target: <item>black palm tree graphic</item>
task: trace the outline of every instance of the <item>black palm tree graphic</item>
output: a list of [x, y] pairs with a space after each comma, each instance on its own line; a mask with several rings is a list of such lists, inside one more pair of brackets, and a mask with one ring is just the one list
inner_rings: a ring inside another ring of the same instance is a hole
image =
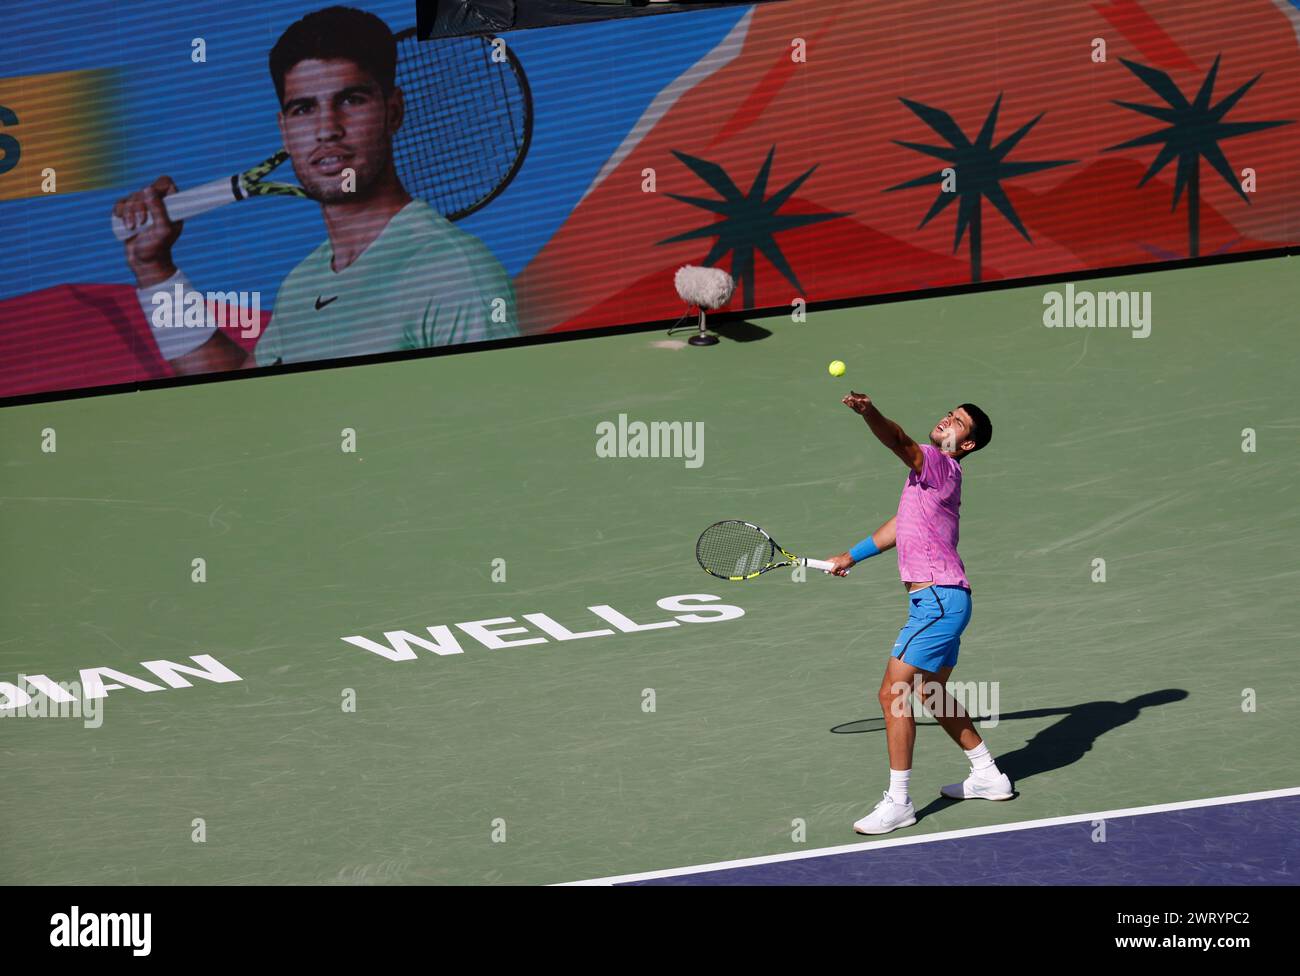
[[720, 165], [675, 151], [674, 155], [721, 197], [715, 200], [666, 194], [671, 198], [723, 217], [695, 229], [658, 242], [664, 244], [711, 237], [717, 238], [703, 263], [711, 267], [729, 252], [733, 253], [731, 275], [742, 284], [743, 306], [754, 307], [755, 248], [803, 295], [803, 288], [776, 241], [775, 236], [780, 232], [843, 217], [849, 213], [781, 214], [777, 212], [816, 169], [815, 164], [771, 197], [765, 196], [775, 150], [772, 146], [748, 193], [741, 191]]
[[1204, 158], [1249, 206], [1249, 197], [1242, 189], [1218, 144], [1221, 140], [1287, 124], [1295, 120], [1227, 123], [1221, 120], [1260, 78], [1260, 73], [1215, 105], [1210, 104], [1221, 56], [1217, 56], [1193, 102], [1189, 103], [1170, 76], [1164, 71], [1123, 59], [1122, 63], [1165, 102], [1163, 107], [1118, 101], [1114, 104], [1168, 123], [1168, 127], [1108, 148], [1109, 151], [1163, 143], [1162, 148], [1137, 186], [1142, 187], [1176, 157], [1177, 167], [1172, 209], [1176, 209], [1184, 189], [1188, 191], [1188, 226], [1190, 257], [1199, 256], [1200, 157]]
[[[956, 191], [942, 190], [917, 229], [922, 228], [956, 199], [960, 200], [953, 251], [957, 251], [968, 225], [971, 235], [969, 244], [972, 281], [981, 281], [982, 247], [982, 202], [985, 197], [1027, 241], [1033, 242], [1001, 186], [1002, 181], [1021, 175], [1070, 164], [1076, 160], [1009, 162], [1004, 159], [1042, 117], [1043, 112], [995, 146], [992, 142], [1002, 97], [1000, 93], [973, 144], [947, 112], [904, 98], [899, 100], [948, 143], [944, 147], [893, 140], [896, 144], [945, 161], [956, 171]], [[944, 175], [941, 170], [888, 188], [886, 192], [943, 183]]]

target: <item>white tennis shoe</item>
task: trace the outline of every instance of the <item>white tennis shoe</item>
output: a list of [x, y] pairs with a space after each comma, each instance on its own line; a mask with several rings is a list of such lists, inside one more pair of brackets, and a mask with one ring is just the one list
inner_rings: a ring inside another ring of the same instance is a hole
[[854, 823], [854, 830], [860, 834], [884, 834], [916, 823], [914, 808], [910, 800], [905, 804], [897, 804], [886, 791], [882, 800], [871, 813]]
[[997, 801], [1012, 799], [1014, 793], [1011, 782], [1005, 774], [998, 772], [995, 776], [979, 771], [972, 771], [964, 782], [943, 786], [940, 792], [943, 796], [955, 799], [964, 799], [979, 798]]

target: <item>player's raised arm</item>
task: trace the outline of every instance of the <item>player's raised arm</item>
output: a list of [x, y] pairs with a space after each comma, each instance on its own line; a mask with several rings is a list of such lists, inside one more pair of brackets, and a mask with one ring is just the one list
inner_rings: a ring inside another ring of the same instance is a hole
[[901, 427], [881, 414], [866, 394], [852, 392], [841, 401], [855, 412], [861, 415], [881, 443], [895, 453], [908, 467], [919, 473], [923, 466], [923, 454], [917, 443], [909, 437]]
[[164, 175], [142, 189], [117, 201], [113, 208], [113, 217], [121, 222], [127, 233], [123, 245], [128, 266], [135, 277], [140, 305], [162, 356], [177, 375], [215, 372], [238, 368], [246, 356], [239, 346], [218, 330], [162, 327], [154, 322], [155, 296], [161, 292], [170, 298], [179, 285], [182, 294], [194, 290], [188, 279], [175, 265], [172, 251], [183, 229], [183, 222], [171, 220], [164, 203], [164, 198], [176, 194], [177, 188], [171, 177]]

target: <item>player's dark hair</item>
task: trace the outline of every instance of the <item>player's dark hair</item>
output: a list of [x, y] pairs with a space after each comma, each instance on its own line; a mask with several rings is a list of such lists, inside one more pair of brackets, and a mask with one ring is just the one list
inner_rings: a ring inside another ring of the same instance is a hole
[[987, 414], [977, 406], [971, 403], [964, 403], [959, 406], [969, 415], [973, 424], [969, 437], [976, 445], [969, 454], [979, 450], [990, 442], [992, 434], [992, 427], [991, 422]]
[[302, 60], [351, 60], [375, 79], [386, 97], [393, 91], [396, 68], [396, 39], [386, 23], [376, 15], [349, 7], [332, 6], [304, 16], [284, 31], [269, 54], [269, 67], [280, 104], [284, 103], [285, 75]]

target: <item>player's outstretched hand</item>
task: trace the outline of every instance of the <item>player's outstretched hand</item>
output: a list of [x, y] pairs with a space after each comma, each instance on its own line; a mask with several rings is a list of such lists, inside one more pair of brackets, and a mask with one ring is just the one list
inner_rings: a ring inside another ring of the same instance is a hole
[[841, 401], [856, 413], [863, 415], [872, 402], [868, 395], [851, 391], [849, 395], [845, 396]]
[[847, 575], [851, 567], [855, 565], [855, 561], [847, 551], [836, 556], [828, 557], [827, 561], [833, 564], [834, 568], [830, 571], [832, 575], [843, 577]]

